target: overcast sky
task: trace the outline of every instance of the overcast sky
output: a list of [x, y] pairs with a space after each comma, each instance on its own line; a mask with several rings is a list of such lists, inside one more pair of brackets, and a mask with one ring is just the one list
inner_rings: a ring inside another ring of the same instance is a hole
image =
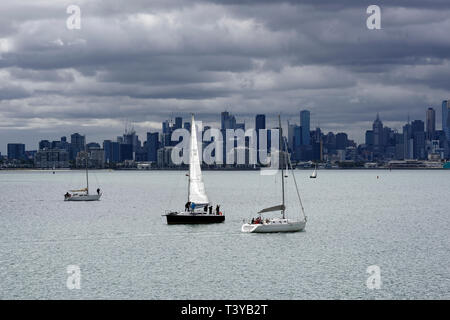
[[[325, 131], [348, 132], [350, 138], [363, 143], [364, 134], [379, 112], [383, 123], [399, 130], [407, 118], [425, 120], [426, 107], [433, 106], [437, 112], [437, 129], [441, 128], [441, 101], [450, 98], [450, 0], [422, 0], [356, 1], [352, 0], [260, 1], [191, 0], [123, 1], [104, 0], [74, 1], [42, 0], [18, 1], [2, 0], [0, 4], [0, 152], [5, 155], [7, 142], [25, 142], [27, 150], [36, 149], [39, 139], [55, 140], [75, 132], [86, 134], [88, 142], [114, 138], [123, 133], [126, 122], [132, 123], [143, 141], [145, 132], [161, 129], [161, 120], [180, 115], [186, 117], [194, 111], [196, 118], [212, 125], [220, 123], [220, 112], [226, 109], [236, 115], [239, 122], [245, 120], [248, 127], [254, 127], [254, 114], [265, 113], [274, 121], [277, 113], [293, 122], [299, 122], [299, 110], [311, 110], [311, 127], [318, 125]], [[381, 7], [381, 30], [368, 30], [366, 7], [374, 3]], [[81, 8], [81, 29], [69, 30], [66, 25], [67, 7], [73, 3]]]

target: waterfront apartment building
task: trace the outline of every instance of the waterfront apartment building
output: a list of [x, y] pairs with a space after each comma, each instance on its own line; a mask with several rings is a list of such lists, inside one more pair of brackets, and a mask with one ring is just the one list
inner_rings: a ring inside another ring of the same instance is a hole
[[43, 149], [36, 152], [34, 159], [34, 164], [36, 168], [46, 169], [59, 168], [69, 168], [70, 164], [69, 163], [69, 151], [62, 149]]

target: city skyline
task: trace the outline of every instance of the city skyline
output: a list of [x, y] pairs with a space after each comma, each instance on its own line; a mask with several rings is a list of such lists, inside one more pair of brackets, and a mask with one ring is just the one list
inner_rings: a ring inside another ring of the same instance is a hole
[[[370, 130], [373, 122], [378, 115], [380, 117], [384, 125], [400, 132], [405, 124], [411, 120], [422, 120], [427, 126], [427, 116], [430, 106], [424, 110], [424, 117], [416, 119], [408, 117], [402, 122], [398, 122], [398, 127], [392, 127], [390, 124], [395, 122], [384, 119], [380, 113], [374, 114], [374, 118], [367, 121], [367, 127], [363, 127], [358, 136], [361, 138], [357, 139], [344, 129], [338, 131], [328, 130], [318, 125], [320, 123], [314, 117], [310, 110], [302, 110], [310, 112], [310, 131], [314, 131], [317, 127], [324, 133], [332, 132], [336, 134], [342, 132], [347, 134], [349, 139], [355, 141], [358, 145], [366, 143], [366, 130]], [[190, 115], [171, 114], [169, 118], [164, 119], [156, 124], [156, 128], [152, 127], [147, 130], [143, 129], [139, 132], [134, 128], [134, 124], [127, 121], [123, 121], [123, 126], [122, 131], [115, 131], [110, 135], [101, 136], [97, 139], [89, 136], [83, 132], [76, 132], [87, 138], [85, 143], [100, 143], [105, 140], [113, 140], [118, 136], [123, 134], [129, 130], [133, 129], [138, 137], [146, 137], [148, 133], [152, 133], [156, 132], [163, 133], [163, 123], [167, 122], [175, 124], [175, 120], [178, 116], [186, 120]], [[264, 117], [267, 129], [278, 127], [278, 120], [277, 115], [259, 114], [251, 115], [244, 117], [239, 114], [233, 114], [240, 123], [244, 123], [247, 128], [257, 129], [255, 116], [262, 115], [266, 117]], [[33, 143], [28, 144], [23, 141], [8, 140], [4, 145], [0, 145], [0, 155], [7, 155], [7, 143], [21, 143], [25, 144], [27, 150], [38, 150], [39, 148], [27, 147], [32, 145], [38, 146], [41, 140], [46, 140], [53, 141], [62, 137], [69, 136], [75, 132], [69, 132], [64, 131], [54, 136], [34, 136]], [[288, 128], [287, 123], [301, 125], [300, 109], [295, 117], [294, 115], [282, 120], [282, 124], [285, 136], [287, 136]], [[441, 126], [442, 120], [442, 109], [430, 107], [434, 110], [434, 116], [435, 130], [444, 130]], [[204, 126], [208, 126], [214, 128], [221, 128], [220, 112], [215, 117], [219, 120], [212, 122], [204, 122], [200, 117], [199, 121], [202, 121]], [[225, 110], [221, 112], [229, 112]]]
[[[358, 143], [351, 139], [346, 132], [327, 132], [318, 127], [311, 130], [311, 114], [309, 110], [300, 110], [298, 121], [287, 122], [283, 129], [283, 135], [286, 139], [286, 147], [293, 162], [316, 161], [361, 166], [361, 163], [382, 162], [393, 160], [422, 160], [441, 161], [450, 158], [450, 105], [448, 100], [443, 100], [441, 109], [442, 119], [447, 118], [442, 124], [442, 130], [436, 130], [436, 110], [430, 107], [426, 111], [426, 120], [410, 119], [403, 125], [401, 132], [384, 124], [378, 112], [371, 128], [366, 129], [364, 143]], [[127, 124], [123, 134], [103, 140], [102, 144], [91, 140], [87, 140], [85, 135], [74, 133], [70, 135], [70, 143], [65, 135], [58, 140], [40, 139], [37, 150], [27, 149], [24, 143], [7, 143], [7, 164], [15, 166], [21, 164], [28, 168], [31, 160], [35, 168], [66, 168], [70, 166], [83, 166], [84, 150], [89, 153], [89, 165], [96, 168], [144, 165], [161, 168], [177, 166], [173, 160], [172, 149], [182, 141], [184, 146], [192, 124], [178, 115], [173, 120], [173, 116], [160, 124], [160, 130], [146, 132], [146, 140], [141, 141], [132, 124]], [[228, 165], [247, 165], [263, 164], [260, 159], [271, 147], [272, 131], [278, 129], [278, 124], [274, 127], [267, 123], [266, 114], [255, 114], [254, 119], [254, 126], [248, 125], [229, 111], [223, 111], [220, 115], [220, 127], [212, 127], [198, 120], [198, 128], [203, 132], [199, 135], [204, 148], [213, 141], [203, 136], [210, 129], [218, 129], [223, 143], [223, 159], [213, 163], [222, 167], [222, 161]], [[231, 153], [234, 147], [249, 153], [237, 163], [228, 161], [234, 157]], [[188, 129], [181, 140], [179, 135], [173, 136], [177, 129]], [[250, 150], [257, 152], [258, 161], [253, 163], [257, 158], [248, 159]], [[261, 129], [267, 129], [267, 143], [260, 140], [264, 136]], [[238, 129], [248, 138], [239, 139]], [[232, 129], [232, 140], [228, 140], [228, 129]]]
[[[80, 1], [81, 29], [67, 29], [67, 6], [57, 2], [2, 1], [0, 32], [0, 150], [4, 155], [6, 143], [12, 140], [34, 145], [36, 136], [57, 137], [62, 132], [81, 132], [94, 141], [101, 141], [122, 130], [126, 119], [133, 123], [140, 136], [159, 127], [160, 123], [172, 113], [186, 117], [191, 111], [208, 124], [218, 126], [216, 114], [226, 109], [247, 122], [257, 113], [267, 114], [268, 118], [281, 112], [287, 118], [296, 119], [298, 110], [311, 110], [311, 128], [319, 126], [326, 131], [347, 132], [351, 138], [360, 143], [364, 140], [364, 129], [369, 126], [378, 112], [386, 125], [400, 130], [409, 115], [411, 119], [424, 119], [423, 109], [431, 107], [439, 111], [439, 103], [450, 96], [448, 89], [450, 45], [446, 31], [449, 27], [450, 2], [428, 1], [426, 5], [418, 1], [380, 1], [382, 26], [380, 30], [369, 30], [366, 25], [368, 3], [326, 0], [312, 6], [310, 0], [297, 2], [253, 1], [241, 3], [235, 2], [198, 0], [187, 3], [175, 0], [147, 2], [133, 1], [126, 7], [110, 5], [101, 1]], [[440, 113], [436, 111], [436, 121], [440, 124]]]

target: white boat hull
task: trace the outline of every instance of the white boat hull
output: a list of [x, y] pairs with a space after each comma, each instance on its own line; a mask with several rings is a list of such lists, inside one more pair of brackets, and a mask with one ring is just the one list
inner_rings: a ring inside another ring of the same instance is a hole
[[100, 200], [102, 194], [76, 194], [69, 197], [64, 200], [66, 201], [96, 201]]
[[261, 224], [253, 224], [247, 223], [241, 226], [241, 231], [247, 233], [266, 233], [289, 232], [298, 232], [304, 230], [306, 225], [306, 221], [296, 221], [285, 219], [275, 219], [267, 223], [265, 222]]

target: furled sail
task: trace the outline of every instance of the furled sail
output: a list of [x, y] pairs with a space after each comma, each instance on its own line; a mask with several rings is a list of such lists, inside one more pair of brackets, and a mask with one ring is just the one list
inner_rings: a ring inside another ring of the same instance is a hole
[[76, 190], [70, 190], [70, 192], [86, 192], [89, 190], [86, 188], [82, 189]]
[[192, 114], [191, 134], [190, 149], [189, 182], [189, 201], [194, 203], [198, 206], [199, 205], [205, 205], [209, 203], [208, 197], [207, 197], [202, 177], [199, 155], [197, 140], [197, 129], [195, 123], [194, 117]]
[[263, 209], [257, 213], [263, 213], [267, 212], [280, 211], [285, 210], [285, 206], [283, 205], [279, 205], [275, 206]]

